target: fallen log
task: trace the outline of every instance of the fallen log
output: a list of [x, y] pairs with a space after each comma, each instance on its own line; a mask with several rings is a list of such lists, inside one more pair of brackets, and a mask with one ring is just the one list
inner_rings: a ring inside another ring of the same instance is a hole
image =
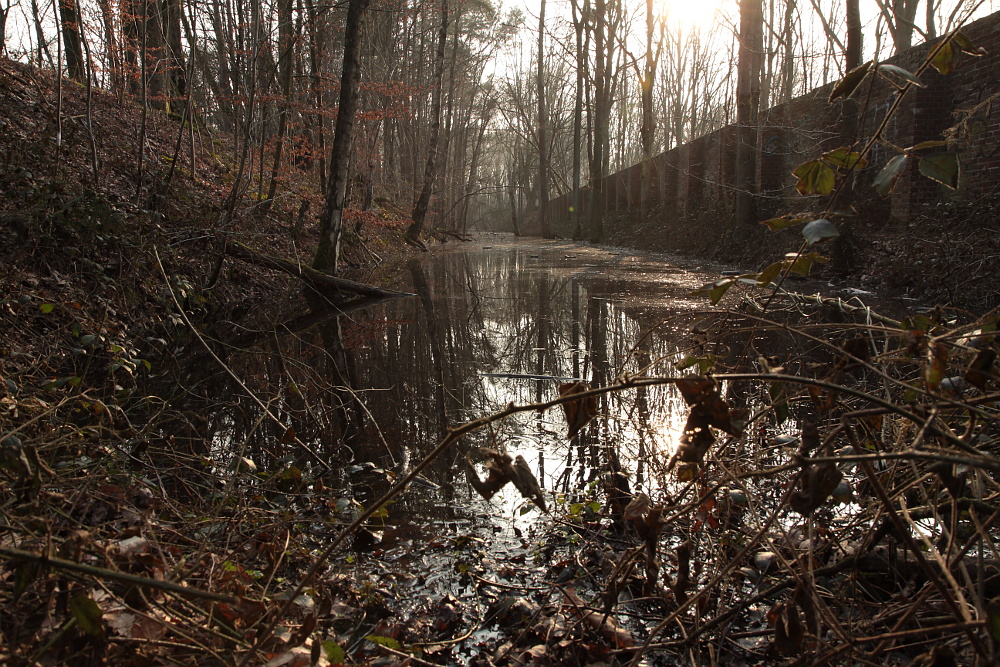
[[231, 242], [226, 245], [226, 253], [254, 265], [284, 272], [306, 282], [319, 292], [327, 292], [331, 291], [346, 292], [372, 298], [415, 296], [414, 294], [385, 289], [334, 276], [318, 271], [307, 265], [285, 259], [262, 254], [239, 242]]

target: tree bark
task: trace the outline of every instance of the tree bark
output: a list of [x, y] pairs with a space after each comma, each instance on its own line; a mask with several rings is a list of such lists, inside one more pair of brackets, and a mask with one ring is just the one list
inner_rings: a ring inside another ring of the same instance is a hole
[[847, 35], [845, 53], [845, 73], [850, 71], [862, 64], [863, 36], [859, 5], [859, 0], [845, 0]]
[[324, 292], [334, 291], [356, 294], [360, 296], [376, 298], [402, 296], [411, 296], [413, 294], [384, 289], [334, 276], [315, 269], [298, 262], [262, 254], [238, 242], [230, 242], [226, 247], [227, 254], [258, 266], [284, 272], [306, 282], [317, 291]]
[[69, 77], [78, 82], [83, 82], [85, 75], [80, 30], [80, 14], [75, 0], [59, 0], [59, 10], [62, 29], [62, 37], [65, 51], [67, 72]]
[[763, 13], [761, 0], [740, 0], [740, 27], [738, 61], [737, 102], [737, 137], [735, 175], [736, 185], [735, 217], [737, 225], [756, 222], [756, 181], [758, 118], [759, 111], [763, 38]]
[[585, 2], [583, 11], [578, 9], [576, 0], [572, 0], [572, 13], [576, 39], [576, 82], [573, 117], [572, 193], [572, 208], [571, 212], [574, 230], [573, 236], [574, 240], [582, 240], [583, 236], [581, 204], [581, 193], [582, 133], [584, 90], [586, 79], [587, 54], [584, 45], [584, 34], [585, 22], [584, 13], [589, 4]]
[[593, 128], [593, 154], [590, 166], [590, 189], [591, 193], [590, 212], [590, 241], [597, 243], [603, 239], [604, 197], [604, 177], [606, 173], [607, 155], [610, 149], [609, 127], [610, 123], [610, 77], [608, 73], [611, 68], [611, 61], [608, 44], [611, 40], [608, 24], [608, 6], [606, 0], [596, 0], [595, 7], [594, 41], [595, 47], [595, 78]]
[[640, 217], [644, 222], [647, 217], [651, 194], [652, 166], [652, 157], [655, 128], [653, 114], [653, 88], [657, 65], [657, 59], [653, 52], [653, 38], [655, 22], [653, 7], [653, 0], [646, 0], [646, 43], [645, 64], [641, 81], [641, 107], [642, 113], [640, 135], [642, 150], [642, 160], [640, 190]]
[[407, 240], [418, 242], [423, 229], [437, 175], [437, 155], [440, 136], [443, 76], [448, 29], [449, 13], [448, 0], [442, 0], [441, 9], [441, 18], [433, 79], [433, 98], [432, 102], [430, 135], [422, 189], [412, 214], [412, 222], [406, 233]]
[[549, 159], [547, 147], [548, 138], [547, 133], [548, 115], [546, 107], [544, 72], [544, 40], [546, 0], [540, 0], [537, 48], [536, 90], [537, 94], [538, 126], [537, 132], [539, 169], [538, 175], [539, 191], [539, 204], [538, 213], [542, 236], [546, 238], [553, 238], [549, 223], [547, 209], [549, 194]]
[[291, 103], [291, 91], [294, 51], [294, 33], [292, 21], [292, 0], [279, 0], [277, 4], [279, 27], [279, 77], [282, 95], [278, 127], [275, 139], [276, 145], [273, 160], [267, 197], [262, 207], [262, 213], [266, 214], [271, 208], [276, 193], [284, 147], [284, 140], [287, 128], [288, 110]]
[[318, 270], [337, 274], [343, 231], [343, 211], [345, 204], [351, 142], [359, 94], [360, 72], [359, 52], [362, 21], [370, 0], [349, 0], [344, 39], [344, 51], [339, 106], [330, 161], [330, 177], [326, 203], [319, 222], [320, 240], [313, 266]]

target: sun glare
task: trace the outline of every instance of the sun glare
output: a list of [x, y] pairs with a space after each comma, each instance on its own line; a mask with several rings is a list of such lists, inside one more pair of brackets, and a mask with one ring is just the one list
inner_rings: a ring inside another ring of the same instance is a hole
[[725, 2], [735, 2], [735, 0], [656, 0], [659, 14], [671, 25], [678, 25], [685, 29], [709, 29], [717, 20], [717, 12], [724, 7]]

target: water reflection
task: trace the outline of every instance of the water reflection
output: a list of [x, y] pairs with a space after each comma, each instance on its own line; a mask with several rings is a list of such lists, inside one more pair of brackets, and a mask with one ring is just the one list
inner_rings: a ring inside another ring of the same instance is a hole
[[[556, 382], [579, 378], [595, 386], [605, 386], [623, 373], [670, 372], [669, 362], [676, 358], [675, 331], [692, 318], [686, 294], [707, 279], [698, 271], [607, 251], [555, 243], [540, 247], [503, 243], [489, 247], [459, 248], [408, 261], [405, 274], [418, 298], [395, 300], [345, 319], [340, 346], [323, 339], [332, 360], [350, 352], [351, 374], [335, 368], [377, 424], [393, 457], [387, 461], [385, 447], [375, 442], [352, 442], [355, 459], [377, 461], [389, 467], [408, 457], [418, 460], [440, 439], [448, 427], [500, 410], [510, 403], [523, 404], [547, 400], [557, 395]], [[463, 474], [455, 478], [457, 458], [475, 446], [502, 447], [525, 456], [545, 489], [569, 494], [609, 472], [629, 475], [633, 489], [658, 484], [686, 415], [680, 399], [671, 385], [600, 396], [597, 418], [571, 442], [565, 441], [566, 425], [562, 412], [524, 413], [469, 438], [462, 448], [435, 462], [427, 476], [441, 486], [469, 497]], [[525, 502], [511, 488], [498, 502], [506, 514]]]

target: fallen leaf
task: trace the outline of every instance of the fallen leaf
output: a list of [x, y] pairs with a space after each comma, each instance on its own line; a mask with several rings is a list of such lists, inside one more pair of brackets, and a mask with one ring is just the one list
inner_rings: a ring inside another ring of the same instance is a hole
[[[597, 412], [597, 401], [595, 395], [567, 402], [562, 404], [566, 417], [568, 428], [567, 438], [571, 439], [575, 437], [581, 429], [595, 417]], [[575, 382], [559, 384], [557, 388], [560, 396], [564, 397], [584, 392], [591, 388], [584, 382], [579, 381]]]

